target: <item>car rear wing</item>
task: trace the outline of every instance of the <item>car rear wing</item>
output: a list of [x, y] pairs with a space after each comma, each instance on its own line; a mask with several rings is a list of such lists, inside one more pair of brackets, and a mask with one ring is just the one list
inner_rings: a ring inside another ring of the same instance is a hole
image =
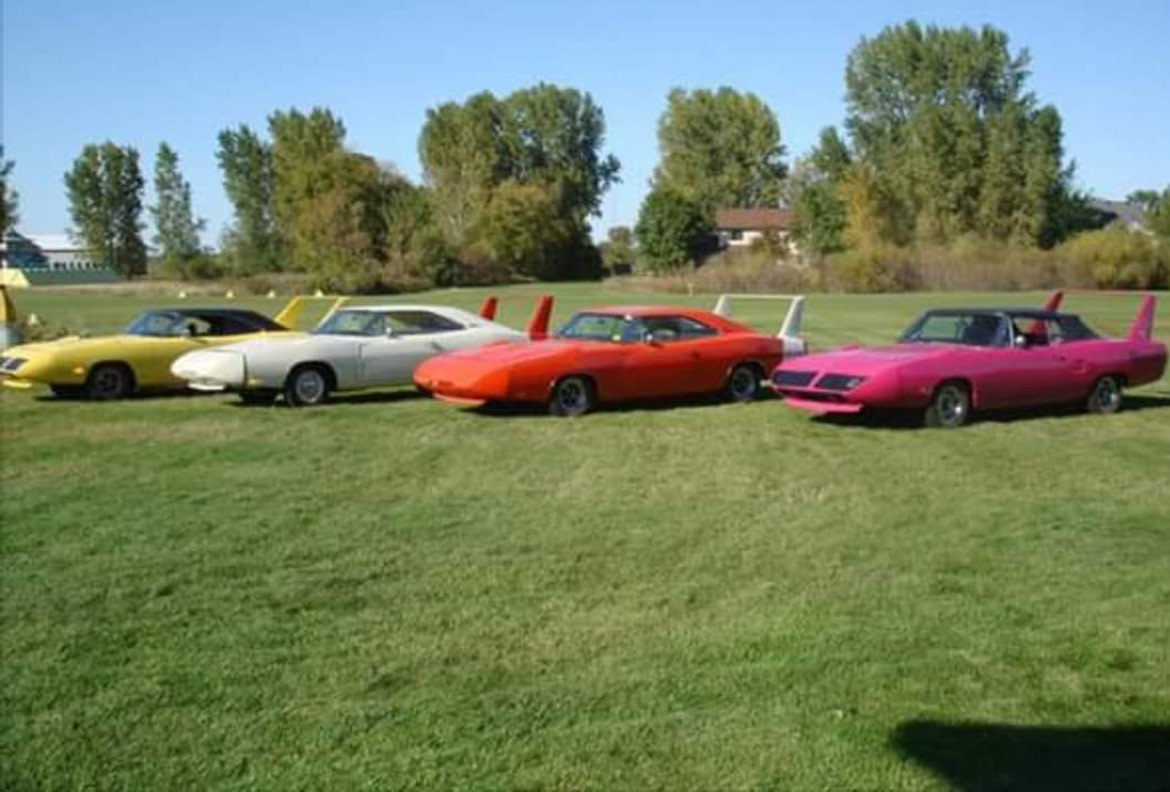
[[290, 330], [295, 330], [299, 318], [308, 300], [334, 300], [320, 322], [324, 322], [351, 298], [318, 294], [316, 295], [302, 295], [292, 298], [289, 302], [272, 320]]
[[784, 352], [786, 356], [797, 356], [807, 353], [808, 346], [801, 334], [805, 295], [773, 294], [722, 294], [718, 299], [713, 312], [717, 315], [730, 318], [732, 301], [749, 299], [758, 300], [785, 300], [791, 303], [776, 336], [783, 341]]
[[479, 310], [479, 316], [484, 319], [490, 321], [494, 321], [498, 306], [498, 299], [492, 295], [487, 295]]
[[0, 284], [0, 350], [19, 344], [21, 340], [21, 332], [15, 305], [11, 299], [7, 286]]
[[1148, 341], [1152, 340], [1156, 303], [1155, 295], [1149, 294], [1143, 298], [1133, 322], [1127, 335], [1127, 339], [1131, 341]]
[[541, 295], [537, 301], [525, 331], [531, 341], [543, 340], [548, 337], [548, 331], [554, 300], [551, 295]]

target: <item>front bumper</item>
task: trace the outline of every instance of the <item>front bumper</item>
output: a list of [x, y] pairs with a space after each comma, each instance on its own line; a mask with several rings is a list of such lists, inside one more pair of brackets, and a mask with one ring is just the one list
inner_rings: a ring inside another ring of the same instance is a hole
[[852, 402], [825, 401], [818, 399], [803, 398], [796, 395], [786, 395], [782, 393], [784, 397], [782, 403], [790, 407], [819, 414], [856, 414], [865, 408], [863, 404]]
[[202, 391], [222, 391], [228, 389], [242, 389], [246, 384], [246, 369], [244, 357], [240, 353], [228, 350], [203, 350], [182, 355], [171, 367], [172, 374], [180, 379], [185, 380], [189, 388]]

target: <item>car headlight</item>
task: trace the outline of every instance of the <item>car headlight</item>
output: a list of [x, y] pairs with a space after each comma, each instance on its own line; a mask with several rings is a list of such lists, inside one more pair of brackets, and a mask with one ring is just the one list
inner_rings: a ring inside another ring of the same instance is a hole
[[855, 389], [864, 382], [866, 378], [862, 376], [835, 374], [825, 374], [816, 382], [816, 389], [839, 391], [849, 391]]
[[16, 357], [6, 357], [4, 358], [0, 358], [0, 371], [9, 372], [13, 372], [26, 362], [27, 362], [27, 359]]

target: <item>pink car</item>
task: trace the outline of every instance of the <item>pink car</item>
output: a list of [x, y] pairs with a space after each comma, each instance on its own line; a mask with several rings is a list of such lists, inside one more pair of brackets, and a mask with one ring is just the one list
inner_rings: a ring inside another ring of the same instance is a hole
[[896, 345], [876, 348], [852, 347], [785, 360], [772, 372], [771, 385], [788, 406], [817, 413], [857, 413], [866, 408], [901, 408], [922, 409], [928, 426], [957, 427], [967, 422], [972, 410], [1083, 402], [1090, 412], [1115, 413], [1121, 405], [1122, 388], [1146, 384], [1162, 378], [1167, 362], [1167, 346], [1151, 340], [1156, 298], [1145, 296], [1126, 339], [1101, 338], [1075, 315], [1057, 312], [1061, 295], [1057, 292], [1043, 309], [943, 309], [927, 311], [908, 328]]

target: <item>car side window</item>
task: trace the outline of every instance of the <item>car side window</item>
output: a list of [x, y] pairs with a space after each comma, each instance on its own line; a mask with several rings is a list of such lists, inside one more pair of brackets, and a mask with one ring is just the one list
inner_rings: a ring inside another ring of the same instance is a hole
[[387, 327], [396, 335], [432, 334], [457, 331], [465, 329], [463, 325], [438, 314], [427, 311], [412, 310], [388, 312], [383, 315]]
[[645, 317], [642, 321], [645, 333], [653, 334], [658, 341], [667, 342], [692, 339], [715, 335], [716, 331], [712, 328], [686, 317], [674, 316], [656, 317]]
[[679, 326], [680, 334], [683, 338], [689, 339], [706, 337], [716, 335], [717, 331], [713, 328], [696, 320], [685, 317], [679, 317], [677, 320]]

